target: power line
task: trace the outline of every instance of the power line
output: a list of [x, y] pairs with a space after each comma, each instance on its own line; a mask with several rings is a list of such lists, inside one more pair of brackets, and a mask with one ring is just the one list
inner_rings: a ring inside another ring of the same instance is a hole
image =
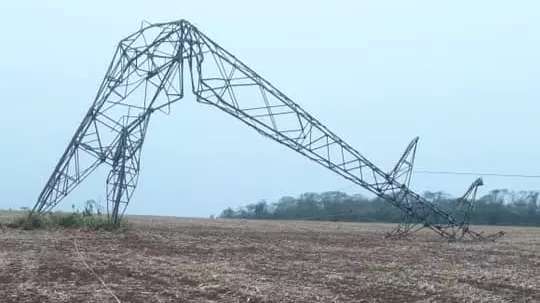
[[423, 174], [429, 174], [452, 175], [464, 175], [485, 176], [504, 177], [517, 178], [540, 178], [540, 175], [515, 174], [495, 173], [470, 172], [445, 171], [441, 171], [421, 170], [416, 170], [413, 172]]

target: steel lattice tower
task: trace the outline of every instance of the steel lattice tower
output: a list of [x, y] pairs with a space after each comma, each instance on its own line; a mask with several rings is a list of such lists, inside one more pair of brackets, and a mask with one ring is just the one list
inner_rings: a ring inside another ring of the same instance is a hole
[[[104, 165], [111, 168], [106, 181], [107, 189], [107, 201], [111, 208], [111, 218], [115, 223], [121, 218], [132, 196], [137, 183], [140, 167], [140, 156], [150, 118], [157, 112], [169, 112], [172, 104], [184, 97], [184, 75], [189, 73], [191, 88], [198, 102], [215, 107], [240, 120], [261, 134], [286, 146], [375, 194], [397, 207], [408, 217], [446, 238], [454, 239], [459, 231], [463, 230], [459, 221], [448, 212], [423, 198], [408, 187], [412, 162], [408, 160], [416, 150], [416, 139], [410, 145], [394, 170], [388, 174], [376, 166], [266, 80], [198, 30], [195, 26], [184, 20], [173, 22], [148, 25], [120, 41], [93, 103], [86, 114], [38, 198], [32, 212], [42, 213], [51, 210], [68, 194], [99, 166]], [[467, 228], [466, 233], [475, 238], [483, 237]], [[404, 175], [405, 181], [399, 181]]]

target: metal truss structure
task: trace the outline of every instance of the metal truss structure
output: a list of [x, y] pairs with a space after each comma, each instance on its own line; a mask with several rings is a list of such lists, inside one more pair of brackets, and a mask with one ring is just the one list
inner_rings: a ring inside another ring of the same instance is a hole
[[[139, 173], [141, 152], [150, 119], [156, 112], [170, 113], [171, 105], [184, 97], [184, 76], [189, 75], [191, 88], [198, 102], [217, 108], [240, 120], [261, 134], [288, 147], [384, 199], [401, 210], [404, 214], [448, 239], [454, 239], [458, 231], [477, 237], [470, 229], [464, 230], [453, 215], [423, 198], [408, 187], [412, 163], [409, 156], [404, 156], [392, 172], [387, 173], [375, 165], [266, 80], [185, 20], [175, 22], [146, 25], [136, 32], [121, 40], [93, 103], [86, 114], [39, 196], [32, 212], [43, 213], [52, 209], [99, 166], [107, 166], [111, 168], [107, 180], [107, 200], [111, 218], [115, 223], [121, 218], [133, 194]], [[408, 149], [407, 155], [414, 157], [417, 139]]]
[[462, 217], [461, 223], [463, 227], [462, 230], [467, 230], [470, 223], [470, 219], [474, 209], [477, 192], [479, 187], [484, 185], [482, 178], [479, 178], [474, 181], [463, 195], [463, 196], [459, 198], [456, 202], [456, 211], [458, 212], [458, 216]]
[[392, 179], [396, 180], [401, 183], [407, 187], [409, 187], [411, 182], [414, 163], [416, 155], [417, 145], [420, 137], [415, 137], [410, 143], [405, 150], [403, 154], [393, 169], [389, 174]]
[[[460, 240], [466, 237], [470, 239], [493, 240], [504, 235], [501, 232], [490, 235], [485, 235], [469, 230], [471, 216], [474, 210], [474, 206], [477, 192], [479, 187], [484, 185], [482, 178], [478, 178], [472, 183], [464, 194], [457, 200], [453, 208], [449, 210], [450, 214], [456, 218], [457, 224], [452, 228], [452, 240]], [[411, 182], [419, 137], [415, 137], [410, 143], [393, 169], [389, 174], [394, 179], [409, 187]], [[426, 227], [425, 221], [420, 220], [406, 212], [402, 212], [400, 223], [392, 230], [386, 234], [386, 237], [394, 239], [406, 238], [418, 231]]]
[[[389, 174], [393, 179], [401, 183], [408, 188], [409, 188], [412, 176], [416, 154], [417, 146], [419, 138], [415, 137], [410, 143], [393, 169]], [[385, 236], [388, 238], [403, 238], [423, 228], [423, 222], [412, 216], [407, 212], [401, 211], [401, 221], [396, 227]]]
[[474, 232], [469, 229], [470, 221], [472, 215], [474, 211], [477, 192], [479, 187], [484, 185], [483, 178], [478, 178], [472, 183], [463, 196], [459, 198], [456, 202], [455, 213], [456, 211], [456, 217], [461, 218], [459, 228], [461, 232], [458, 236], [460, 240], [461, 239], [467, 237], [474, 239], [481, 237], [492, 240], [500, 237], [504, 235], [504, 232], [501, 231], [497, 233], [490, 235], [485, 235]]

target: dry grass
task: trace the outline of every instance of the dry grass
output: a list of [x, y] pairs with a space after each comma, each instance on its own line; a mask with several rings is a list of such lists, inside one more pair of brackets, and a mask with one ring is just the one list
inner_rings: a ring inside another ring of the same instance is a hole
[[[438, 239], [430, 233], [422, 233], [414, 240], [384, 240], [384, 234], [392, 225], [319, 222], [180, 219], [152, 217], [132, 217], [130, 230], [118, 233], [71, 230], [44, 230], [30, 231], [6, 229], [0, 233], [0, 297], [3, 302], [117, 302], [108, 289], [123, 302], [448, 302], [540, 302], [540, 228], [504, 228], [507, 236], [495, 243], [448, 243]], [[88, 270], [81, 259], [93, 270]]]

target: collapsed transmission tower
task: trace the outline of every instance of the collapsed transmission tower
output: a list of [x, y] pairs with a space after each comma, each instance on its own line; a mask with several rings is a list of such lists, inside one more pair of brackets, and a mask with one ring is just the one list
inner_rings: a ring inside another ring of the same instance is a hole
[[86, 114], [39, 196], [31, 213], [43, 213], [51, 210], [67, 195], [100, 165], [111, 167], [106, 181], [108, 206], [111, 218], [115, 224], [122, 217], [136, 187], [140, 168], [140, 156], [150, 118], [157, 112], [169, 113], [171, 105], [184, 97], [184, 73], [188, 73], [191, 79], [191, 89], [198, 102], [216, 107], [240, 120], [260, 133], [288, 147], [379, 196], [401, 210], [404, 214], [448, 239], [454, 239], [460, 230], [477, 238], [482, 236], [469, 230], [465, 230], [451, 214], [409, 189], [408, 182], [402, 183], [398, 181], [402, 175], [402, 165], [408, 166], [413, 164], [404, 160], [390, 173], [385, 172], [372, 163], [266, 80], [185, 20], [173, 22], [147, 25], [119, 42], [109, 67], [92, 105]]

